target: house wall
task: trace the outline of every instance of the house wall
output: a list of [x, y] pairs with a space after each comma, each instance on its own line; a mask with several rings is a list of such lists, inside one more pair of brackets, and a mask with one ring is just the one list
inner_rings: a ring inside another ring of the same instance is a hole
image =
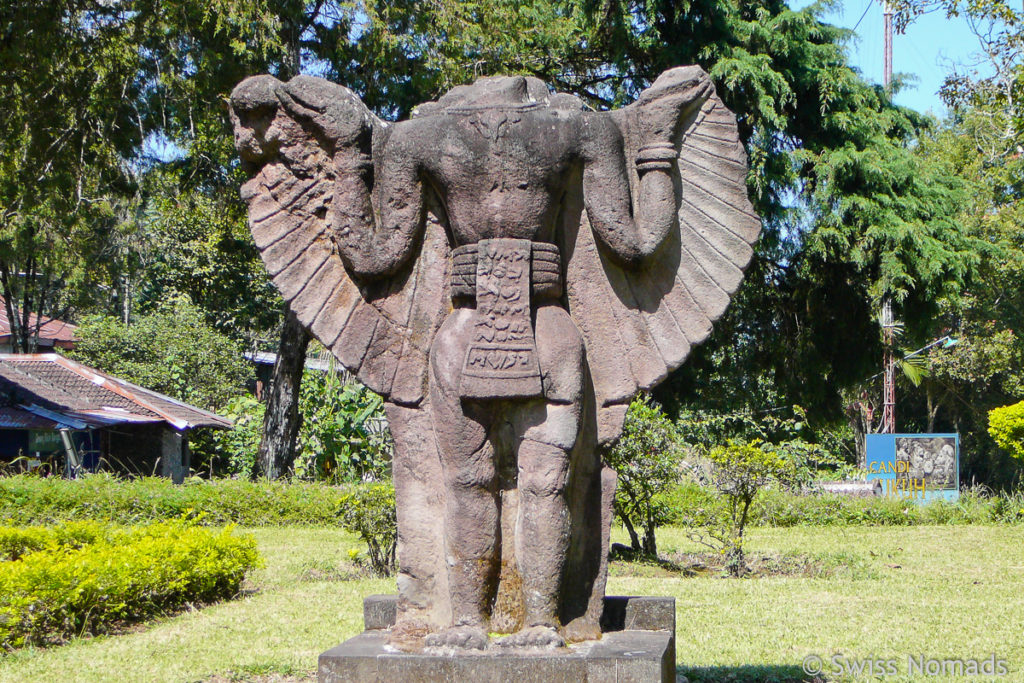
[[180, 483], [189, 475], [190, 457], [187, 439], [187, 432], [179, 432], [165, 424], [123, 426], [107, 430], [108, 436], [104, 451], [110, 468], [127, 474], [141, 476], [166, 476], [172, 478], [176, 483]]

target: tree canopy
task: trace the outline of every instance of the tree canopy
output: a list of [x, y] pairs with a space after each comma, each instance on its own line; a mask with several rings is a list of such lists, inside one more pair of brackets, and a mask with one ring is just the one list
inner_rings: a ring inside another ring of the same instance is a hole
[[[722, 98], [737, 115], [751, 166], [747, 187], [765, 228], [743, 288], [711, 338], [658, 393], [670, 410], [756, 411], [796, 404], [807, 406], [809, 420], [839, 427], [852, 398], [880, 368], [883, 348], [877, 319], [881, 300], [891, 300], [905, 332], [901, 344], [914, 349], [949, 331], [962, 340], [957, 346], [928, 353], [929, 379], [899, 407], [908, 427], [962, 428], [987, 440], [983, 423], [971, 415], [1021, 398], [1021, 257], [1022, 121], [1021, 13], [1000, 0], [895, 0], [899, 23], [928, 10], [968, 15], [992, 69], [953, 72], [943, 91], [953, 113], [942, 123], [893, 104], [888, 93], [851, 69], [844, 46], [852, 34], [827, 22], [828, 2], [793, 11], [783, 0], [653, 0], [643, 3], [597, 0], [392, 1], [286, 0], [11, 0], [0, 9], [0, 217], [0, 289], [18, 319], [29, 310], [74, 318], [96, 313], [134, 322], [173, 297], [188, 296], [208, 326], [245, 343], [268, 337], [279, 322], [280, 304], [255, 253], [236, 191], [241, 179], [224, 105], [231, 88], [245, 76], [266, 71], [285, 78], [300, 72], [326, 76], [351, 88], [379, 115], [394, 120], [457, 84], [500, 72], [534, 75], [600, 109], [626, 104], [668, 67], [696, 62], [710, 73]], [[995, 478], [998, 467], [979, 465], [977, 472]]]

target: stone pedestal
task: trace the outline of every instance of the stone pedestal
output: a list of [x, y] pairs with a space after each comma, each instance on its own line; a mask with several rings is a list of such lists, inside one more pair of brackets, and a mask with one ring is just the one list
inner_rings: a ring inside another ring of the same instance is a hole
[[400, 652], [387, 645], [388, 629], [394, 624], [396, 596], [371, 596], [364, 601], [365, 632], [320, 655], [318, 669], [319, 683], [427, 683], [475, 681], [528, 683], [673, 683], [675, 679], [675, 600], [663, 597], [605, 597], [602, 621], [603, 637], [599, 640], [576, 644], [557, 650], [534, 650], [508, 651], [495, 647], [485, 651], [433, 652]]

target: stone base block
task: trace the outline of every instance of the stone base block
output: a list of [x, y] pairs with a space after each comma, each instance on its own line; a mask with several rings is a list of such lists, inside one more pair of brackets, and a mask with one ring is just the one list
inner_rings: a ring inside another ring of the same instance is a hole
[[606, 631], [600, 640], [576, 644], [557, 650], [506, 651], [500, 648], [455, 653], [427, 651], [413, 653], [398, 651], [386, 644], [394, 613], [388, 604], [393, 596], [372, 596], [366, 600], [367, 631], [320, 655], [318, 669], [319, 683], [429, 683], [473, 681], [531, 683], [673, 683], [675, 679], [674, 598], [606, 598], [602, 626]]

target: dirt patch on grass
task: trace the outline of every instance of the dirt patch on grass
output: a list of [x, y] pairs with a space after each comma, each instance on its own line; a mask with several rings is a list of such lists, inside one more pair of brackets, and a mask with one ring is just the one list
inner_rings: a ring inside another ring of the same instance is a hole
[[308, 683], [317, 680], [316, 671], [299, 671], [289, 667], [277, 667], [273, 665], [262, 666], [245, 667], [238, 671], [230, 671], [212, 676], [203, 680], [203, 683]]
[[[609, 567], [609, 575], [621, 577], [663, 578], [707, 577], [714, 578], [729, 578], [725, 555], [712, 552], [675, 552], [654, 558], [637, 554], [630, 555], [621, 551], [613, 554]], [[859, 571], [864, 563], [858, 558], [842, 556], [822, 556], [795, 554], [768, 553], [746, 555], [747, 566], [742, 578], [800, 577], [805, 578], [825, 578], [841, 572]]]
[[377, 577], [368, 566], [355, 563], [341, 563], [335, 564], [328, 561], [316, 561], [304, 565], [299, 574], [299, 580], [304, 582], [335, 581], [348, 581]]

